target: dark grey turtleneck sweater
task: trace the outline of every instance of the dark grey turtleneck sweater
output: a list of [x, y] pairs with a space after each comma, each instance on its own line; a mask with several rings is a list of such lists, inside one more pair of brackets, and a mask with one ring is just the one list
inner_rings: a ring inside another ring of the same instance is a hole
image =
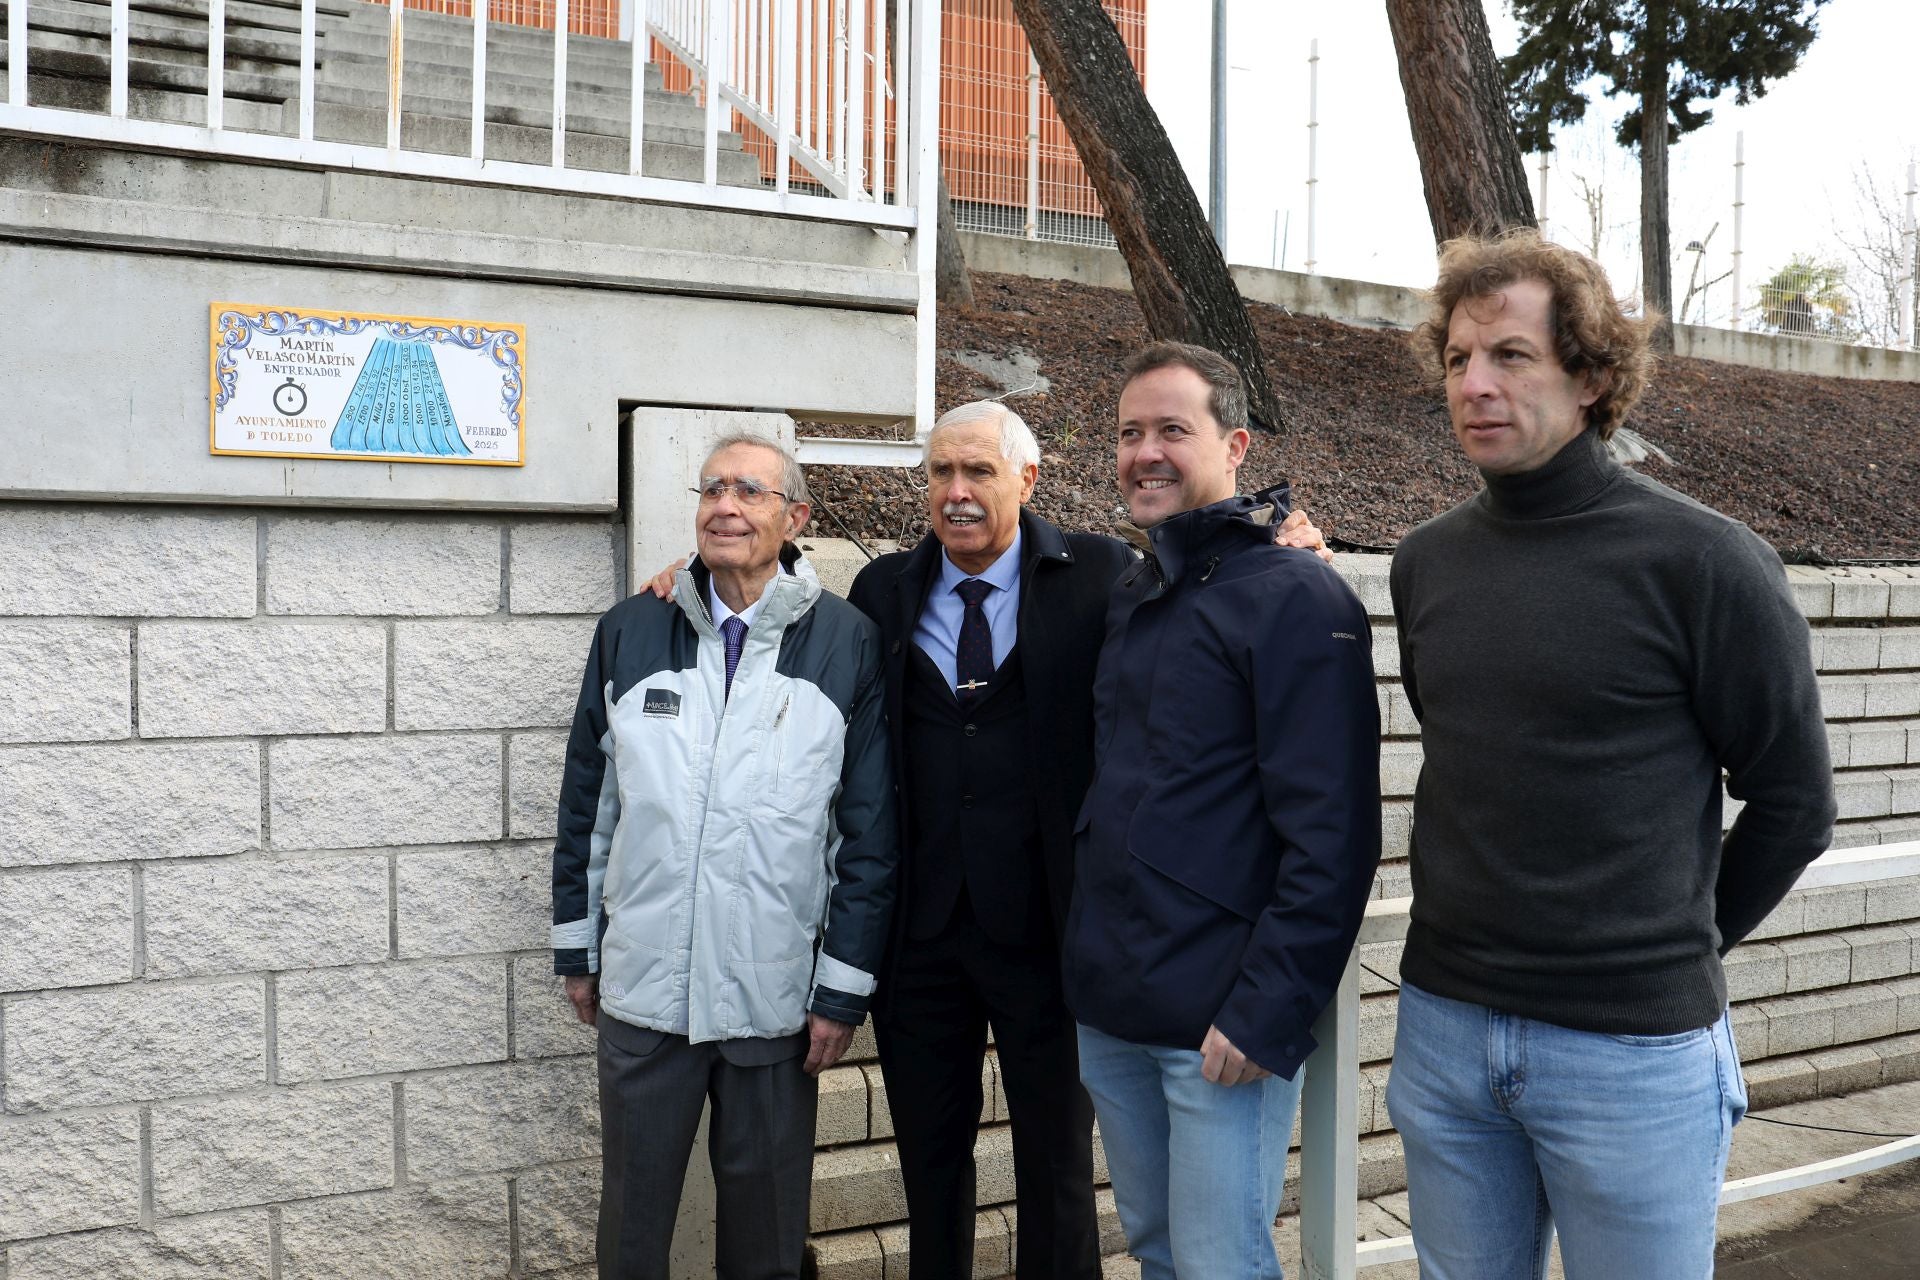
[[[1834, 812], [1829, 758], [1806, 626], [1790, 595], [1778, 555], [1744, 526], [1615, 463], [1590, 430], [1533, 473], [1488, 477], [1485, 491], [1409, 533], [1393, 560], [1391, 582], [1406, 689], [1421, 723], [1425, 759], [1414, 807], [1412, 919], [1401, 974], [1425, 991], [1583, 1030], [1668, 1035], [1712, 1023], [1727, 1000], [1719, 956], [1759, 923], [1828, 843]], [[1721, 770], [1744, 808], [1722, 841]]]

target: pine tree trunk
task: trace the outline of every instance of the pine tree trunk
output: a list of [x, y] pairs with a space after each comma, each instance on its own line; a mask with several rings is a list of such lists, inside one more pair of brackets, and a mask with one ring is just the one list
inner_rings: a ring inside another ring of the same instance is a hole
[[1667, 37], [1669, 17], [1668, 5], [1662, 0], [1651, 0], [1646, 9], [1646, 30], [1639, 44], [1641, 59], [1640, 120], [1641, 200], [1641, 239], [1643, 306], [1647, 314], [1657, 317], [1652, 341], [1656, 350], [1663, 353], [1672, 351], [1672, 291], [1668, 217], [1668, 137], [1669, 115], [1668, 87], [1669, 61]]
[[1388, 0], [1386, 5], [1436, 243], [1467, 234], [1486, 234], [1537, 223], [1521, 152], [1509, 113], [1483, 7], [1478, 0]]
[[938, 200], [936, 220], [936, 250], [935, 293], [938, 303], [963, 311], [971, 310], [975, 304], [967, 262], [959, 240], [946, 180], [942, 172], [938, 186]]
[[1153, 336], [1208, 346], [1234, 362], [1247, 380], [1251, 413], [1259, 427], [1279, 432], [1286, 423], [1243, 302], [1197, 198], [1127, 55], [1122, 37], [1098, 0], [1012, 0], [1060, 115], [1106, 211], [1106, 218], [1131, 273], [1134, 292]]

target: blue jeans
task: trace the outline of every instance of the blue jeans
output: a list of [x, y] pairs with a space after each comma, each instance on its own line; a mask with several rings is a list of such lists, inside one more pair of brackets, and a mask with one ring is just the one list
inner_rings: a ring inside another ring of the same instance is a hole
[[1388, 1113], [1404, 1140], [1413, 1232], [1423, 1280], [1535, 1280], [1544, 1277], [1556, 1228], [1568, 1280], [1633, 1277], [1649, 1280], [1701, 1280], [1712, 1275], [1717, 1202], [1734, 1126], [1745, 1113], [1747, 1099], [1727, 1014], [1709, 1027], [1675, 1035], [1629, 1036], [1582, 1032], [1436, 996], [1405, 983], [1400, 991], [1395, 1055], [1388, 1087]]
[[1290, 1133], [1303, 1073], [1290, 1080], [1273, 1077], [1225, 1088], [1202, 1078], [1200, 1052], [1129, 1043], [1083, 1025], [1079, 1026], [1080, 1074], [1093, 1102], [1118, 1210], [1131, 1254], [1141, 1262], [1141, 1280], [1280, 1280], [1282, 1273], [1271, 1235], [1281, 1200]]

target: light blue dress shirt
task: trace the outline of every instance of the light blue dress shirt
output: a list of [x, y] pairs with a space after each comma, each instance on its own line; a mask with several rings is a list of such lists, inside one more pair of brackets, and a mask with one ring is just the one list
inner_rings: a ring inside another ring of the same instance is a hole
[[968, 575], [954, 565], [943, 550], [940, 559], [941, 570], [920, 613], [914, 632], [915, 642], [941, 672], [950, 687], [957, 684], [956, 650], [965, 607], [954, 588], [973, 576], [995, 588], [981, 604], [991, 633], [993, 658], [996, 669], [1003, 664], [1016, 639], [1020, 586], [1021, 533], [1016, 530], [1014, 541], [982, 574]]

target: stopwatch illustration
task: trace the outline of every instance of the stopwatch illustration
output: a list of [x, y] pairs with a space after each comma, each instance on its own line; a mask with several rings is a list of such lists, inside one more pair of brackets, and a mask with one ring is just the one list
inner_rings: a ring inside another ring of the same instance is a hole
[[307, 394], [303, 386], [291, 376], [272, 393], [272, 403], [277, 410], [287, 417], [296, 417], [305, 410], [308, 402]]

